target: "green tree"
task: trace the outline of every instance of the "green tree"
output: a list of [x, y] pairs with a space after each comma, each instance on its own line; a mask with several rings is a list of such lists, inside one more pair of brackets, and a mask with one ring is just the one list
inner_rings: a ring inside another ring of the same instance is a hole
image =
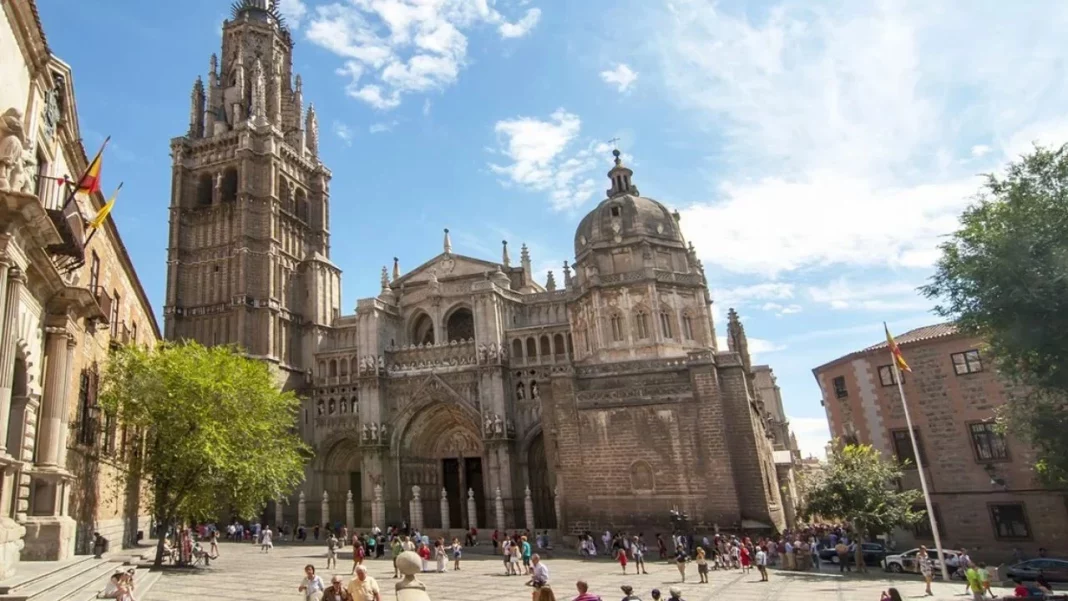
[[[299, 401], [292, 392], [282, 392], [266, 363], [244, 357], [232, 347], [205, 347], [194, 342], [162, 343], [151, 350], [131, 345], [113, 352], [103, 375], [100, 401], [105, 411], [117, 416], [128, 426], [146, 434], [143, 457], [137, 458], [140, 473], [148, 479], [151, 489], [153, 514], [164, 532], [183, 519], [204, 520], [228, 508], [249, 519], [263, 511], [267, 499], [274, 499], [293, 490], [301, 481], [306, 448], [293, 431]], [[163, 539], [161, 535], [155, 562], [158, 567], [162, 563]]]
[[[823, 470], [822, 477], [808, 479], [811, 485], [805, 496], [801, 513], [804, 519], [818, 518], [848, 522], [853, 528], [859, 542], [869, 536], [887, 533], [897, 527], [911, 526], [924, 518], [925, 512], [912, 510], [922, 495], [918, 490], [898, 491], [893, 483], [903, 475], [897, 463], [884, 459], [878, 451], [869, 445], [844, 445], [836, 444]], [[861, 545], [857, 545], [857, 566], [863, 566]]]
[[1037, 472], [1048, 484], [1068, 484], [1068, 145], [1057, 149], [1036, 148], [1033, 152], [1008, 165], [1003, 175], [987, 175], [974, 203], [962, 215], [960, 228], [941, 247], [942, 255], [931, 283], [923, 289], [927, 297], [941, 300], [935, 311], [954, 320], [961, 331], [985, 340], [984, 356], [1016, 386], [999, 416], [999, 422], [1033, 444], [1038, 451]]

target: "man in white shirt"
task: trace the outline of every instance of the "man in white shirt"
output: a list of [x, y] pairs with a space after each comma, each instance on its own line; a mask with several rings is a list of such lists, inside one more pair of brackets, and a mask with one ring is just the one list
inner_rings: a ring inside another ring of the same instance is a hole
[[766, 582], [768, 581], [768, 576], [766, 568], [767, 560], [767, 555], [762, 547], [757, 547], [757, 550], [755, 558], [755, 562], [758, 570], [761, 576], [761, 581]]
[[527, 584], [536, 588], [540, 588], [547, 585], [549, 581], [549, 571], [547, 566], [540, 560], [540, 556], [538, 554], [534, 554], [531, 559], [533, 564], [532, 577], [530, 581]]

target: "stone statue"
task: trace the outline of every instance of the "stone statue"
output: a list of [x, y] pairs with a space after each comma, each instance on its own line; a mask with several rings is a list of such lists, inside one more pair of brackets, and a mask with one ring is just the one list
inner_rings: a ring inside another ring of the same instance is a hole
[[324, 412], [324, 404], [322, 400], [318, 401], [316, 406], [317, 410], [317, 415], [319, 416], [323, 416]]
[[328, 494], [324, 489], [322, 497], [322, 502], [324, 503], [328, 503], [329, 501]]
[[488, 435], [492, 433], [493, 427], [493, 419], [492, 414], [487, 413], [485, 417], [484, 426], [485, 433]]
[[516, 400], [521, 401], [525, 400], [525, 388], [522, 382], [518, 382], [516, 386]]
[[488, 363], [489, 351], [485, 344], [479, 344], [478, 351], [479, 363]]
[[368, 424], [364, 424], [362, 429], [363, 435], [363, 439], [366, 441], [370, 440], [370, 427]]
[[500, 436], [504, 433], [502, 420], [500, 416], [494, 413], [493, 429], [494, 435]]
[[422, 559], [413, 551], [403, 551], [396, 559], [396, 567], [403, 576], [403, 580], [395, 585], [395, 589], [398, 601], [430, 601], [430, 597], [426, 592], [426, 586], [416, 578], [421, 571]]
[[474, 493], [473, 488], [469, 488], [468, 491], [468, 499], [472, 501], [474, 501]]
[[499, 348], [499, 358], [501, 362], [506, 362], [508, 359], [508, 354], [506, 346], [507, 345], [501, 344]]
[[379, 372], [380, 373], [384, 371], [384, 359], [382, 355], [377, 356], [377, 368]]
[[531, 382], [531, 397], [534, 401], [540, 399], [540, 396], [537, 382]]
[[388, 442], [388, 424], [382, 422], [380, 429], [380, 438], [383, 444]]
[[21, 113], [17, 108], [11, 107], [0, 116], [0, 190], [13, 190], [22, 191], [25, 187], [25, 175], [23, 167], [23, 155], [26, 145]]
[[336, 404], [334, 399], [330, 399], [329, 403], [328, 404], [328, 413], [331, 415], [335, 414], [336, 410]]
[[352, 503], [353, 501], [353, 495], [351, 490], [350, 489], [347, 493], [347, 501], [348, 503]]
[[373, 442], [378, 442], [378, 438], [379, 434], [378, 425], [372, 422], [370, 425], [370, 440]]

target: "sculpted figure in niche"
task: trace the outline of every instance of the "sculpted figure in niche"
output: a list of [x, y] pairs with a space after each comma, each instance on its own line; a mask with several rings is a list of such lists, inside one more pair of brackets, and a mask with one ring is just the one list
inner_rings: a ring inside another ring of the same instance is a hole
[[379, 433], [378, 426], [375, 422], [370, 425], [370, 438], [373, 442], [377, 442]]
[[540, 395], [537, 382], [532, 380], [531, 385], [531, 397], [534, 401], [540, 399]]
[[486, 435], [492, 434], [493, 425], [493, 421], [492, 414], [487, 413], [484, 420], [484, 430]]
[[525, 400], [525, 388], [522, 382], [518, 382], [516, 388], [516, 400], [521, 401]]
[[388, 424], [382, 423], [380, 429], [380, 439], [383, 443], [388, 442]]
[[348, 403], [347, 401], [343, 399], [340, 403], [340, 414], [347, 414], [348, 412]]
[[324, 413], [324, 402], [321, 400], [319, 400], [316, 405], [317, 409], [317, 415], [321, 417]]
[[0, 190], [14, 190], [21, 191], [24, 186], [23, 159], [23, 154], [25, 142], [22, 120], [22, 114], [18, 109], [11, 107], [0, 116]]
[[330, 398], [328, 406], [328, 411], [330, 415], [334, 414], [336, 410], [335, 400]]
[[504, 431], [503, 422], [500, 416], [494, 413], [493, 430], [494, 434], [498, 436], [503, 435]]

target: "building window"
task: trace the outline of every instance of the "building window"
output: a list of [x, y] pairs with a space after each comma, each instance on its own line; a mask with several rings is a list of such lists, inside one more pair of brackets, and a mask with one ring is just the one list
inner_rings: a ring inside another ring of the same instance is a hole
[[[880, 381], [883, 387], [895, 386], [897, 383], [892, 365], [886, 365], [878, 368]], [[901, 377], [902, 384], [904, 382], [904, 375], [902, 372]]]
[[136, 322], [131, 322], [131, 341], [132, 345], [137, 343], [137, 326]]
[[989, 507], [994, 529], [995, 537], [1002, 540], [1018, 540], [1031, 538], [1030, 530], [1023, 504], [991, 504]]
[[682, 323], [683, 335], [686, 340], [694, 340], [694, 337], [692, 323], [692, 317], [688, 314], [684, 314], [682, 318]]
[[89, 279], [89, 288], [92, 293], [96, 295], [96, 289], [99, 283], [100, 260], [98, 254], [93, 250], [91, 254], [91, 259]]
[[622, 318], [618, 313], [610, 317], [610, 322], [613, 341], [618, 342], [623, 341], [624, 337], [623, 333]]
[[78, 420], [78, 435], [77, 439], [80, 444], [91, 446], [95, 444], [96, 438], [96, 375], [91, 369], [85, 369], [81, 371], [79, 391]]
[[112, 336], [115, 336], [118, 331], [119, 321], [120, 296], [116, 289], [113, 292], [113, 301], [111, 315], [111, 321], [110, 325]]
[[981, 359], [978, 350], [969, 350], [964, 352], [951, 354], [954, 370], [957, 375], [962, 375], [981, 372], [983, 369]]
[[648, 315], [643, 311], [639, 311], [636, 315], [635, 320], [636, 334], [638, 339], [646, 339], [649, 337], [648, 330]]
[[[918, 464], [912, 445], [910, 437], [907, 429], [891, 430], [891, 432], [896, 456], [901, 464], [907, 468], [915, 468]], [[914, 428], [917, 446], [919, 450], [920, 458], [919, 458], [924, 466], [928, 466], [919, 430]]]
[[1006, 442], [1002, 434], [996, 431], [993, 423], [982, 422], [980, 423], [972, 423], [968, 426], [972, 441], [973, 447], [977, 461], [989, 461], [1008, 460], [1009, 458]]
[[669, 339], [673, 337], [671, 322], [671, 317], [670, 313], [666, 311], [662, 311], [660, 315], [661, 328], [664, 339]]
[[[621, 213], [619, 206], [612, 206], [610, 210], [612, 217], [620, 217]], [[617, 180], [617, 186], [622, 190], [621, 180]]]
[[833, 386], [836, 398], [846, 398], [848, 395], [848, 391], [846, 387], [845, 376], [840, 376], [833, 379]]
[[[916, 538], [928, 540], [933, 539], [933, 533], [930, 524], [930, 519], [926, 514], [923, 519], [912, 526], [912, 530]], [[947, 537], [947, 532], [937, 504], [932, 504], [933, 513], [937, 524], [940, 537]], [[926, 511], [926, 505], [921, 504], [911, 507], [914, 512]]]
[[104, 453], [111, 455], [115, 450], [115, 437], [116, 423], [115, 416], [109, 412], [105, 412], [103, 437], [104, 435]]

